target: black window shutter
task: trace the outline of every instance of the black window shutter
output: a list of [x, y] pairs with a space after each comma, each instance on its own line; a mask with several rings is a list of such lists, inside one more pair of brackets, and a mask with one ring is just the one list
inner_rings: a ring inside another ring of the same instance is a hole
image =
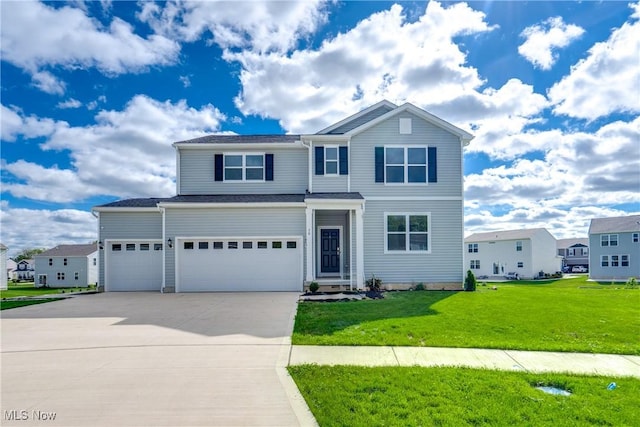
[[215, 154], [214, 159], [215, 159], [214, 164], [214, 177], [215, 181], [223, 181], [224, 174], [223, 155], [224, 154]]
[[324, 147], [322, 146], [316, 146], [315, 149], [315, 174], [318, 175], [324, 175]]
[[437, 147], [428, 147], [428, 182], [437, 182]]
[[272, 154], [265, 154], [265, 180], [268, 181], [273, 181], [274, 175], [274, 155]]
[[346, 146], [340, 146], [339, 149], [339, 169], [340, 167], [339, 174], [342, 175], [348, 175], [348, 169], [349, 171], [348, 162], [348, 147]]
[[384, 182], [384, 147], [375, 147], [375, 182], [380, 183]]

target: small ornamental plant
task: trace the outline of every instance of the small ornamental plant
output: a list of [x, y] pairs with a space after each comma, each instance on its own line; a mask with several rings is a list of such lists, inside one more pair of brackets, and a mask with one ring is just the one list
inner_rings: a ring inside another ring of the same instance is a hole
[[466, 278], [464, 284], [464, 290], [470, 292], [476, 291], [476, 288], [477, 284], [476, 279], [472, 271], [468, 269]]
[[317, 292], [319, 288], [319, 284], [318, 283], [314, 281], [309, 284], [309, 288], [310, 292], [315, 293]]

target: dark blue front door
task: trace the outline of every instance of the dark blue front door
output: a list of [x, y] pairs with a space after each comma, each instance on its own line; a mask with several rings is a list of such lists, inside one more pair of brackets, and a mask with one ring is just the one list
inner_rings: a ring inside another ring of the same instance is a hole
[[339, 244], [340, 238], [339, 233], [339, 229], [321, 229], [321, 264], [320, 273], [340, 273], [340, 253]]

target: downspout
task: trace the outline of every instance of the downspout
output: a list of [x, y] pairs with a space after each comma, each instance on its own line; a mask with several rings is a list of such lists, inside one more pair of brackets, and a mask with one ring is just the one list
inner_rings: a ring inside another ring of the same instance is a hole
[[312, 149], [311, 151], [312, 145], [312, 141], [308, 140], [308, 145], [306, 144], [303, 138], [301, 138], [301, 143], [308, 151], [308, 182], [307, 189], [308, 193], [313, 193], [312, 175]]
[[97, 220], [97, 227], [98, 249], [98, 266], [97, 264], [98, 270], [98, 278], [96, 286], [97, 291], [100, 287], [100, 272], [103, 264], [101, 260], [101, 254], [103, 257], [104, 250], [100, 248], [100, 242], [102, 241], [101, 237], [101, 233], [100, 220], [99, 213], [91, 209], [91, 213]]
[[166, 271], [165, 265], [166, 255], [166, 250], [165, 244], [166, 246], [165, 231], [165, 208], [158, 205], [158, 208], [162, 216], [162, 247], [165, 248], [162, 252], [162, 275], [161, 292], [163, 295], [166, 284], [166, 277], [165, 279]]

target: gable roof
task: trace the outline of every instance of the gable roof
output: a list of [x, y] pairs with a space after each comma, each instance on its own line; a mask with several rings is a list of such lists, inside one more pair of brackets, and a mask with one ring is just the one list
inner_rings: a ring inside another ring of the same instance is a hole
[[588, 246], [588, 238], [569, 238], [565, 239], [558, 239], [557, 242], [557, 249], [564, 249], [579, 245], [584, 246], [584, 247]]
[[508, 230], [479, 233], [472, 234], [463, 240], [466, 242], [475, 242], [496, 241], [500, 241], [522, 239], [530, 239], [539, 233], [543, 232], [552, 235], [544, 228], [533, 228], [531, 229]]
[[69, 257], [80, 256], [86, 256], [98, 250], [96, 244], [78, 244], [76, 245], [59, 245], [53, 248], [41, 253], [35, 256], [40, 257], [44, 257], [65, 256]]
[[214, 134], [188, 140], [175, 142], [174, 145], [179, 144], [253, 144], [276, 143], [294, 143], [300, 140], [300, 135], [288, 134], [274, 134], [252, 135], [224, 135]]
[[613, 232], [640, 232], [640, 215], [627, 216], [606, 218], [595, 218], [590, 221], [589, 234], [593, 234]]
[[0, 243], [0, 250], [3, 251], [8, 250], [7, 246], [3, 245], [5, 244]]
[[316, 134], [328, 134], [337, 135], [346, 133], [359, 126], [365, 123], [389, 112], [398, 107], [394, 104], [386, 100], [383, 100], [330, 126], [317, 132]]

